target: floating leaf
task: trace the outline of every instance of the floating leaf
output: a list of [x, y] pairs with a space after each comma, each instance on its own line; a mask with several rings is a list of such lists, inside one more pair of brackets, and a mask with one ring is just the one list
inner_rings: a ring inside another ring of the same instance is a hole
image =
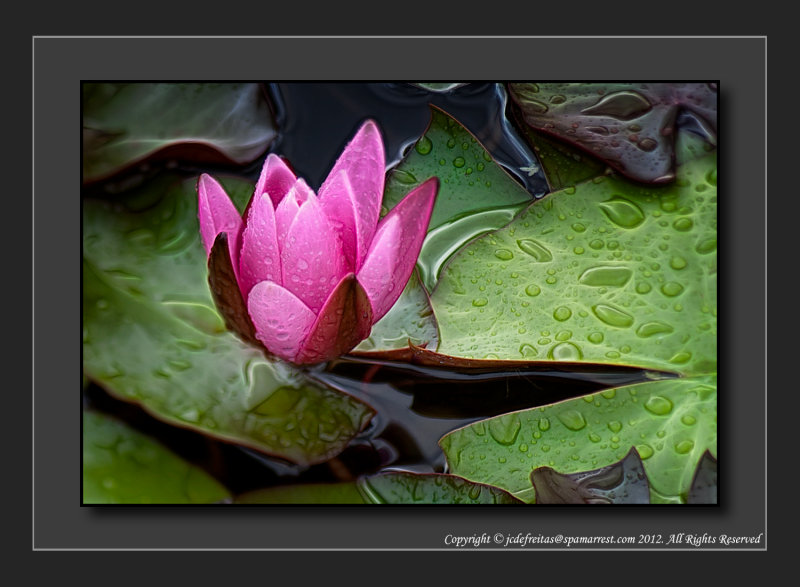
[[716, 157], [714, 153], [680, 166], [678, 180], [669, 186], [646, 186], [615, 177], [602, 176], [536, 201], [505, 228], [484, 236], [465, 247], [446, 266], [430, 299], [440, 327], [439, 353], [468, 358], [519, 360], [530, 356], [537, 360], [624, 364], [691, 374], [716, 372], [717, 287], [716, 282]]
[[397, 204], [404, 194], [432, 176], [440, 177], [439, 190], [429, 228], [429, 236], [420, 253], [418, 264], [423, 282], [430, 291], [435, 283], [437, 273], [444, 261], [470, 239], [505, 225], [531, 199], [531, 195], [492, 159], [489, 154], [465, 128], [447, 114], [435, 107], [431, 107], [431, 121], [425, 133], [410, 150], [401, 163], [388, 174], [383, 204], [387, 211]]
[[193, 160], [218, 160], [240, 164], [251, 162], [264, 152], [276, 134], [269, 109], [260, 84], [157, 83], [83, 84], [83, 180], [87, 182], [103, 179], [168, 147], [184, 149], [179, 153]]
[[671, 181], [675, 176], [673, 167], [674, 153], [675, 121], [682, 109], [691, 111], [714, 144], [717, 119], [717, 89], [715, 84], [697, 83], [639, 83], [635, 84], [607, 83], [509, 83], [510, 95], [520, 108], [525, 122], [535, 129], [543, 131], [569, 142], [602, 159], [621, 173], [637, 181], [661, 183]]
[[617, 463], [591, 471], [571, 474], [562, 474], [550, 467], [538, 467], [531, 472], [531, 481], [534, 487], [537, 504], [633, 504], [650, 502], [649, 488], [641, 460], [635, 448], [631, 448], [626, 457]]
[[539, 467], [550, 467], [564, 474], [579, 473], [608, 466], [624, 458], [631, 448], [636, 448], [643, 462], [650, 488], [650, 500], [655, 503], [685, 503], [697, 465], [706, 449], [716, 455], [717, 432], [716, 397], [716, 376], [658, 381], [610, 389], [599, 393], [538, 408], [511, 413], [474, 423], [444, 436], [440, 443], [447, 457], [450, 472], [470, 480], [503, 488], [524, 501], [532, 503], [536, 497], [530, 478], [531, 471]]
[[[225, 325], [218, 313], [209, 288], [206, 255], [200, 240], [197, 216], [196, 178], [185, 180], [172, 175], [161, 174], [158, 178], [111, 201], [87, 198], [83, 199], [83, 253], [113, 286], [134, 296], [160, 303], [166, 310], [210, 335], [225, 332]], [[253, 191], [252, 182], [227, 177], [222, 182], [239, 209], [243, 210]]]
[[83, 411], [83, 504], [185, 504], [218, 502], [230, 497], [226, 488], [201, 469], [185, 461], [154, 440], [117, 420], [99, 413]]

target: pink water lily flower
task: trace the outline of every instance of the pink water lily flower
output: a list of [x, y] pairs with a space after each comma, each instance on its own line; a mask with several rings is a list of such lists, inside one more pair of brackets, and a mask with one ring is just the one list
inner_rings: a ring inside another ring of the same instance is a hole
[[212, 270], [215, 245], [226, 241], [232, 272], [229, 280], [240, 292], [241, 311], [256, 337], [270, 353], [295, 364], [311, 364], [326, 361], [347, 352], [368, 336], [374, 323], [384, 316], [400, 296], [413, 270], [428, 227], [438, 187], [438, 178], [431, 178], [414, 189], [379, 222], [385, 175], [385, 154], [380, 132], [374, 121], [365, 122], [344, 149], [317, 194], [276, 155], [269, 154], [243, 219], [220, 184], [206, 173], [198, 181], [200, 231]]

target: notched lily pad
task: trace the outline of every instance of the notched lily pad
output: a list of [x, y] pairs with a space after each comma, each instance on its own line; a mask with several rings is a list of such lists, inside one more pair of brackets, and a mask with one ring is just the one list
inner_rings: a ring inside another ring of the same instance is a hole
[[649, 488], [641, 459], [635, 448], [631, 448], [625, 458], [618, 462], [595, 470], [570, 474], [562, 474], [550, 467], [538, 467], [531, 472], [531, 481], [536, 491], [536, 504], [650, 504]]
[[717, 283], [717, 234], [716, 153], [712, 153], [679, 167], [677, 181], [667, 186], [646, 186], [612, 176], [602, 176], [534, 202], [505, 227], [473, 241], [456, 254], [443, 269], [431, 299], [440, 329], [439, 353], [468, 359], [533, 360], [548, 362], [612, 363], [687, 374], [716, 373]]
[[715, 455], [717, 442], [716, 376], [665, 380], [613, 388], [582, 397], [533, 409], [514, 412], [474, 423], [445, 435], [439, 443], [446, 455], [450, 472], [476, 482], [485, 483], [505, 489], [524, 501], [532, 503], [536, 498], [529, 474], [538, 467], [550, 467], [564, 474], [579, 473], [609, 466], [622, 460], [634, 446], [643, 462], [653, 503], [685, 503], [697, 465], [707, 450]]
[[718, 484], [717, 459], [707, 450], [703, 455], [697, 467], [687, 499], [687, 503], [696, 504], [717, 504]]
[[195, 161], [216, 161], [238, 164], [250, 163], [265, 151], [276, 135], [269, 107], [260, 84], [156, 83], [88, 83], [83, 85], [83, 181], [87, 183], [106, 178], [157, 153], [171, 150], [170, 156]]
[[509, 93], [521, 111], [525, 124], [575, 145], [606, 162], [619, 172], [636, 181], [656, 183], [671, 182], [674, 178], [674, 140], [676, 133], [675, 121], [681, 112], [688, 111], [699, 120], [712, 144], [716, 144], [717, 108], [717, 84], [699, 83], [642, 83], [638, 84], [602, 83], [509, 83]]
[[159, 443], [116, 419], [96, 412], [83, 411], [83, 460], [82, 487], [84, 504], [191, 504], [220, 502], [230, 497], [226, 488], [203, 470], [185, 461]]

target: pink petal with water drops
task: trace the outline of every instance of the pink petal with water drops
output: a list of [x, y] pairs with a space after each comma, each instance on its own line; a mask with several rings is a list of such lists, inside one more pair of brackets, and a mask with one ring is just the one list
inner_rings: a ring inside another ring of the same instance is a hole
[[298, 179], [290, 189], [288, 193], [281, 201], [275, 210], [277, 240], [280, 248], [282, 248], [286, 238], [289, 229], [293, 222], [301, 204], [304, 203], [313, 192], [303, 179]]
[[282, 285], [297, 295], [314, 313], [318, 312], [345, 272], [346, 263], [341, 251], [341, 240], [321, 208], [314, 193], [300, 207], [281, 247]]
[[243, 224], [241, 216], [222, 186], [217, 181], [207, 174], [202, 174], [198, 181], [198, 214], [201, 236], [207, 255], [210, 254], [211, 249], [218, 234], [224, 232], [228, 233], [228, 240], [231, 257], [234, 267], [238, 269], [238, 255]]
[[295, 361], [302, 344], [310, 331], [316, 319], [316, 315], [299, 299], [291, 292], [271, 281], [262, 281], [253, 287], [248, 297], [247, 308], [256, 331], [256, 336], [270, 352], [288, 361]]
[[262, 281], [272, 281], [280, 284], [282, 276], [280, 261], [280, 254], [277, 242], [275, 216], [272, 202], [268, 194], [255, 195], [249, 208], [247, 220], [242, 236], [242, 244], [238, 277], [240, 290], [245, 299], [253, 286]]
[[371, 304], [365, 292], [351, 272], [340, 280], [323, 306], [299, 352], [295, 359], [297, 364], [311, 364], [329, 360], [348, 352], [369, 335], [373, 321]]
[[[363, 235], [359, 235], [359, 241], [369, 243], [372, 239], [379, 217], [384, 188], [385, 170], [385, 152], [380, 132], [374, 121], [368, 120], [359, 129], [354, 137], [346, 146], [319, 191], [320, 198], [327, 197], [332, 187], [327, 184], [335, 182], [338, 174], [342, 170], [346, 171], [354, 194], [353, 202], [357, 225], [366, 229]], [[356, 261], [358, 268], [362, 264], [367, 251], [361, 250]]]
[[397, 204], [380, 223], [363, 265], [357, 275], [371, 302], [375, 321], [379, 320], [397, 300], [405, 286], [413, 270], [426, 234], [438, 187], [438, 178], [433, 177], [416, 188]]
[[341, 170], [329, 181], [325, 185], [319, 196], [319, 204], [342, 240], [342, 251], [347, 261], [348, 270], [355, 270], [358, 256], [358, 250], [364, 250], [362, 256], [366, 254], [366, 250], [369, 245], [365, 235], [370, 233], [370, 227], [365, 227], [362, 219], [356, 215], [355, 196], [346, 171]]
[[296, 181], [296, 177], [281, 157], [272, 153], [267, 156], [255, 189], [255, 195], [258, 196], [268, 192], [274, 207], [277, 207], [282, 200], [288, 193]]

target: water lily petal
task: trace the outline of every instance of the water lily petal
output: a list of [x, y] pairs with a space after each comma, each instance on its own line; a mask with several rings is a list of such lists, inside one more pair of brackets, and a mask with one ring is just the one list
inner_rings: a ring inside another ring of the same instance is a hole
[[357, 274], [358, 280], [366, 291], [372, 305], [375, 321], [379, 320], [391, 307], [402, 292], [413, 270], [426, 234], [438, 187], [438, 178], [433, 177], [413, 190], [391, 210], [387, 216], [381, 221], [363, 265]]
[[304, 203], [313, 192], [303, 179], [298, 179], [294, 183], [287, 194], [277, 206], [275, 210], [277, 240], [281, 248], [285, 242], [288, 231], [293, 222], [301, 204]]
[[[319, 191], [322, 200], [337, 192], [333, 185], [337, 180], [338, 173], [342, 170], [346, 171], [354, 194], [353, 202], [358, 226], [364, 228], [365, 232], [359, 235], [359, 242], [368, 243], [372, 240], [379, 217], [384, 188], [385, 170], [385, 152], [380, 132], [375, 122], [369, 119], [361, 126], [352, 140], [347, 144]], [[363, 249], [358, 252], [357, 267], [361, 266], [367, 251]]]
[[366, 235], [370, 233], [369, 227], [364, 226], [364, 221], [356, 212], [355, 196], [346, 171], [341, 169], [324, 187], [325, 191], [319, 194], [319, 204], [342, 239], [342, 251], [347, 261], [348, 270], [355, 270], [359, 256], [358, 252], [363, 251], [361, 257], [365, 256], [369, 243], [366, 239]]
[[297, 364], [311, 364], [329, 360], [349, 351], [369, 335], [373, 321], [372, 308], [366, 293], [356, 279], [354, 274], [349, 273], [341, 279], [325, 303], [295, 359]]
[[293, 362], [317, 317], [299, 298], [278, 284], [271, 281], [262, 281], [253, 287], [248, 297], [248, 311], [255, 327], [257, 337], [271, 353]]
[[262, 281], [272, 281], [280, 284], [282, 277], [280, 261], [280, 255], [276, 235], [275, 213], [272, 202], [268, 194], [255, 195], [248, 210], [247, 221], [242, 236], [242, 247], [240, 256], [239, 275], [239, 286], [245, 299], [253, 286]]
[[273, 207], [277, 207], [295, 183], [297, 178], [281, 157], [271, 152], [267, 157], [263, 166], [261, 174], [255, 188], [255, 196], [259, 196], [265, 193], [268, 193], [273, 203]]
[[207, 174], [202, 174], [198, 181], [198, 217], [202, 239], [207, 255], [210, 253], [217, 235], [225, 231], [229, 236], [228, 240], [231, 257], [234, 267], [238, 269], [238, 255], [243, 224], [241, 216], [222, 186], [213, 178]]
[[300, 207], [281, 247], [282, 284], [300, 298], [316, 314], [324, 304], [330, 293], [345, 273], [345, 260], [341, 252], [341, 240], [323, 211], [315, 195], [311, 193], [308, 199]]

